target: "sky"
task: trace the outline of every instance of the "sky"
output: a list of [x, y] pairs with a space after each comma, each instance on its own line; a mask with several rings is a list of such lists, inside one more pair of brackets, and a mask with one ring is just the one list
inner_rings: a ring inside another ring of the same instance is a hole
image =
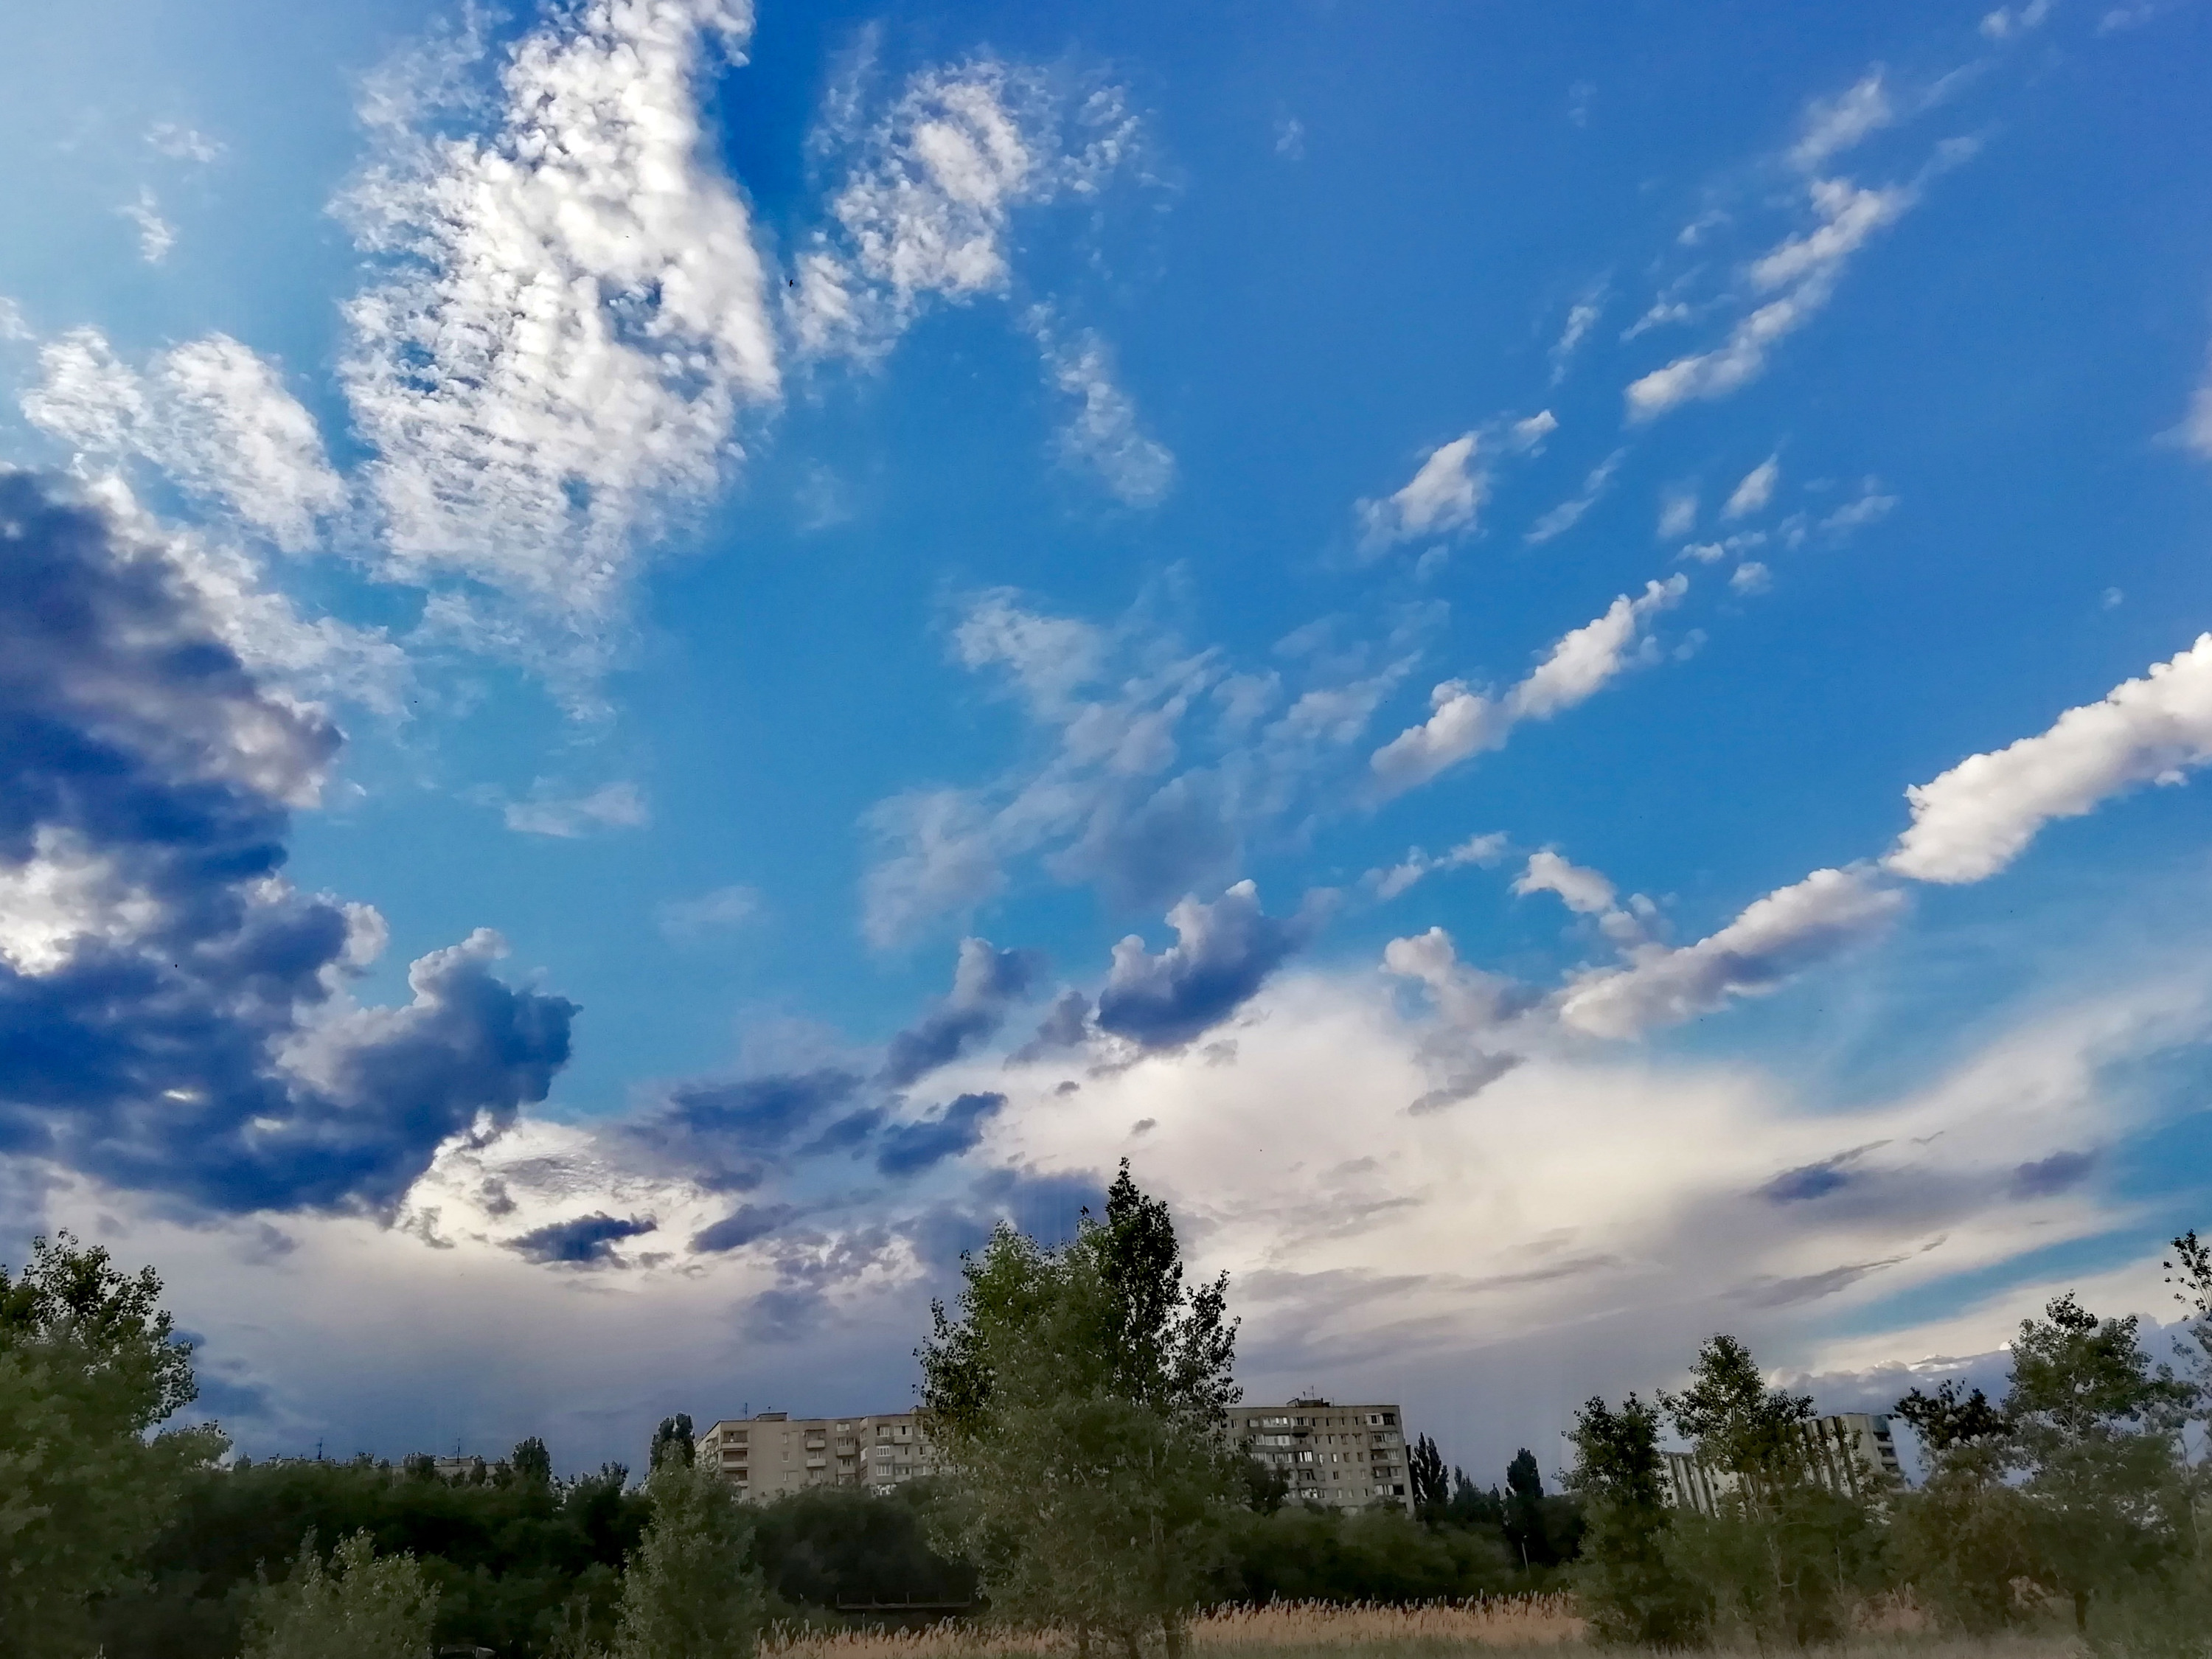
[[2202, 140], [2212, 15], [2189, 0], [1783, 9], [1741, 4], [1014, 6], [591, 0], [549, 7], [93, 0], [18, 20], [0, 96], [0, 1261], [58, 1227], [161, 1270], [215, 1415], [243, 1453], [483, 1451], [541, 1433], [564, 1469], [639, 1459], [658, 1417], [904, 1409], [931, 1304], [997, 1223], [1064, 1237], [1121, 1161], [1173, 1206], [1194, 1274], [1228, 1272], [1246, 1397], [1388, 1400], [1486, 1480], [1524, 1444], [1550, 1469], [1577, 1402], [1677, 1382], [1705, 1336], [1728, 1329], [1830, 1409], [1880, 1408], [1917, 1381], [2002, 1378], [2007, 1336], [2052, 1295], [2166, 1320], [2162, 1242], [2212, 1220], [2212, 155]]

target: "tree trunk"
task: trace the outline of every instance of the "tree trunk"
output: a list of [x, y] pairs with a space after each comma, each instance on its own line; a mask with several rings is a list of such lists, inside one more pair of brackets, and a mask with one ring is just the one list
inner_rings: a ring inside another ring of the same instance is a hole
[[1184, 1659], [1187, 1646], [1185, 1625], [1179, 1614], [1167, 1614], [1163, 1617], [1163, 1632], [1166, 1659]]
[[2077, 1632], [2086, 1633], [2087, 1611], [2090, 1597], [2089, 1590], [2084, 1589], [2078, 1589], [2072, 1592]]
[[1120, 1632], [1121, 1637], [1127, 1659], [1144, 1659], [1140, 1632], [1136, 1626], [1124, 1626]]

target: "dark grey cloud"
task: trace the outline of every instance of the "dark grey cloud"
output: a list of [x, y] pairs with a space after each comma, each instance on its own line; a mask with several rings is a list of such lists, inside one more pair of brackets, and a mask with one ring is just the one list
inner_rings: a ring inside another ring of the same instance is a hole
[[1051, 1005], [1030, 1042], [1016, 1051], [1012, 1059], [1027, 1062], [1080, 1047], [1090, 1035], [1091, 1006], [1088, 997], [1073, 988], [1063, 992]]
[[691, 1250], [700, 1253], [718, 1253], [734, 1249], [770, 1236], [799, 1213], [796, 1206], [787, 1204], [753, 1205], [744, 1204], [729, 1216], [700, 1231], [690, 1239]]
[[999, 1030], [1011, 1005], [1026, 994], [1042, 964], [1038, 953], [1022, 950], [997, 950], [987, 940], [969, 937], [960, 945], [952, 990], [912, 1026], [897, 1033], [890, 1039], [879, 1080], [890, 1088], [903, 1088], [945, 1065]]
[[1477, 1052], [1470, 1055], [1467, 1064], [1439, 1088], [1427, 1091], [1410, 1103], [1407, 1109], [1411, 1115], [1429, 1115], [1473, 1097], [1488, 1085], [1523, 1063], [1523, 1056], [1509, 1054], [1492, 1054]]
[[898, 1125], [884, 1133], [877, 1156], [878, 1167], [884, 1174], [896, 1176], [914, 1174], [970, 1149], [981, 1140], [984, 1121], [1006, 1103], [1003, 1093], [964, 1093], [945, 1105], [933, 1117]]
[[541, 1264], [605, 1265], [616, 1261], [612, 1247], [620, 1241], [656, 1231], [658, 1224], [650, 1217], [617, 1218], [602, 1212], [587, 1216], [547, 1224], [511, 1241], [508, 1247], [529, 1260]]
[[1838, 1292], [1869, 1275], [1905, 1261], [1906, 1257], [1896, 1256], [1864, 1262], [1847, 1264], [1812, 1274], [1785, 1278], [1765, 1277], [1741, 1286], [1732, 1293], [1734, 1298], [1756, 1309], [1774, 1309], [1802, 1304]]
[[833, 1066], [804, 1072], [687, 1082], [671, 1089], [662, 1107], [643, 1114], [619, 1132], [660, 1160], [678, 1166], [711, 1192], [742, 1192], [757, 1188], [788, 1152], [792, 1142], [852, 1097], [864, 1085], [860, 1074]]
[[2079, 1152], [2061, 1151], [2039, 1160], [2021, 1165], [2014, 1171], [2008, 1189], [2011, 1197], [2026, 1200], [2051, 1196], [2071, 1188], [2087, 1177], [2098, 1159], [2095, 1152]]
[[390, 1206], [445, 1139], [486, 1114], [497, 1124], [544, 1095], [568, 1054], [574, 1006], [556, 996], [512, 990], [489, 971], [501, 943], [484, 932], [413, 964], [410, 1003], [398, 1009], [349, 1009], [337, 993], [381, 942], [373, 915], [282, 884], [291, 805], [311, 799], [343, 739], [324, 714], [272, 692], [239, 658], [176, 552], [121, 529], [106, 514], [24, 473], [0, 474], [0, 877], [33, 878], [63, 896], [68, 926], [0, 935], [0, 1147], [210, 1211]]
[[1177, 942], [1156, 956], [1146, 952], [1142, 939], [1133, 934], [1115, 945], [1108, 981], [1099, 994], [1097, 1018], [1099, 1028], [1153, 1048], [1188, 1043], [1235, 1012], [1304, 941], [1311, 930], [1304, 918], [1276, 919], [1264, 914], [1254, 884], [1247, 879], [1231, 887], [1211, 905], [1185, 897], [1166, 918], [1177, 933]]
[[1778, 1205], [1821, 1198], [1851, 1184], [1855, 1178], [1850, 1167], [1868, 1154], [1888, 1144], [1879, 1140], [1850, 1149], [1820, 1161], [1784, 1171], [1758, 1188], [1756, 1194]]

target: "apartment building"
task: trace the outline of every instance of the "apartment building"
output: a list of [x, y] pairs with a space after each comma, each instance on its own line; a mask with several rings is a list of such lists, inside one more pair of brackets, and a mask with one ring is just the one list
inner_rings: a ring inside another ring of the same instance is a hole
[[791, 1419], [786, 1412], [769, 1411], [745, 1419], [720, 1420], [696, 1439], [697, 1458], [733, 1484], [741, 1497], [761, 1503], [815, 1486], [855, 1486], [884, 1493], [911, 1479], [939, 1472], [938, 1464], [911, 1412], [842, 1418]]
[[1283, 1472], [1292, 1500], [1312, 1501], [1339, 1508], [1358, 1508], [1385, 1502], [1412, 1510], [1407, 1450], [1400, 1409], [1395, 1404], [1340, 1404], [1322, 1397], [1300, 1398], [1279, 1406], [1237, 1406], [1230, 1409], [1231, 1433], [1255, 1458]]
[[[1814, 1419], [1802, 1425], [1814, 1477], [1828, 1490], [1857, 1498], [1877, 1498], [1905, 1484], [1887, 1415], [1843, 1413]], [[1717, 1514], [1723, 1500], [1737, 1485], [1735, 1474], [1710, 1467], [1692, 1452], [1664, 1452], [1669, 1502], [1708, 1515]]]

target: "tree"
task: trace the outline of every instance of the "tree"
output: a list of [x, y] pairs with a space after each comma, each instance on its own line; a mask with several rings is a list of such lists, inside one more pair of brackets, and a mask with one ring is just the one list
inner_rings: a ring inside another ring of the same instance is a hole
[[88, 1652], [91, 1602], [128, 1582], [133, 1563], [162, 1527], [189, 1473], [219, 1458], [228, 1443], [213, 1425], [164, 1432], [148, 1441], [145, 1433], [195, 1398], [189, 1346], [174, 1336], [171, 1316], [160, 1307], [161, 1280], [150, 1267], [125, 1276], [102, 1248], [86, 1249], [65, 1232], [34, 1241], [30, 1260], [15, 1278], [0, 1266], [0, 1650], [17, 1659]]
[[1821, 1458], [1811, 1397], [1767, 1385], [1747, 1346], [1730, 1335], [1719, 1333], [1702, 1346], [1688, 1386], [1680, 1395], [1662, 1397], [1680, 1435], [1692, 1442], [1698, 1461], [1719, 1477], [1718, 1513], [1686, 1516], [1675, 1544], [1678, 1562], [1704, 1582], [1718, 1610], [1741, 1622], [1761, 1644], [1781, 1639], [1802, 1645], [1842, 1636], [1852, 1592], [1869, 1585], [1878, 1567], [1880, 1530], [1870, 1493], [1836, 1489], [1832, 1473]]
[[278, 1584], [263, 1584], [256, 1595], [246, 1659], [420, 1659], [430, 1644], [438, 1595], [411, 1554], [378, 1556], [371, 1536], [364, 1529], [338, 1544], [327, 1571], [316, 1552], [314, 1533], [306, 1534], [289, 1578]]
[[1409, 1477], [1415, 1514], [1431, 1528], [1441, 1524], [1449, 1495], [1446, 1468], [1433, 1438], [1424, 1434], [1418, 1436], [1408, 1455]]
[[523, 1486], [550, 1488], [552, 1482], [552, 1467], [549, 1450], [543, 1438], [533, 1436], [519, 1442], [514, 1449], [509, 1460], [513, 1478]]
[[2159, 1571], [2180, 1546], [2186, 1505], [2179, 1456], [2180, 1431], [2197, 1398], [2196, 1389], [2152, 1361], [2141, 1346], [2137, 1317], [2098, 1319], [2068, 1293], [2047, 1304], [2044, 1319], [2024, 1321], [2012, 1346], [2013, 1368], [2002, 1413], [2012, 1426], [2009, 1462], [2027, 1474], [2022, 1487], [2039, 1547], [2057, 1589], [2073, 1600], [2078, 1628], [2087, 1629], [2091, 1603], [2139, 1577]]
[[1506, 1471], [1506, 1498], [1503, 1529], [1509, 1546], [1516, 1553], [1523, 1566], [1550, 1565], [1554, 1559], [1545, 1528], [1543, 1484], [1540, 1471], [1532, 1450], [1522, 1447]]
[[730, 1486], [714, 1471], [671, 1454], [656, 1464], [646, 1485], [652, 1516], [624, 1576], [615, 1652], [617, 1659], [744, 1659], [754, 1650], [765, 1604], [759, 1574], [748, 1559], [751, 1525]]
[[696, 1439], [692, 1421], [688, 1413], [678, 1413], [663, 1419], [657, 1428], [650, 1446], [647, 1464], [648, 1470], [657, 1468], [666, 1455], [673, 1455], [688, 1465], [696, 1458]]
[[1587, 1524], [1576, 1580], [1577, 1595], [1595, 1634], [1607, 1642], [1668, 1649], [1692, 1646], [1702, 1639], [1710, 1620], [1710, 1598], [1674, 1565], [1670, 1550], [1674, 1516], [1669, 1506], [1658, 1436], [1659, 1413], [1631, 1393], [1618, 1411], [1595, 1395], [1579, 1411], [1569, 1436], [1575, 1458], [1567, 1485], [1582, 1500]]
[[2012, 1425], [1978, 1387], [1966, 1393], [1952, 1379], [1929, 1395], [1917, 1387], [1896, 1404], [1896, 1413], [1915, 1431], [1929, 1465], [1928, 1476], [1920, 1490], [1899, 1495], [1890, 1534], [1896, 1568], [1937, 1615], [1974, 1635], [1988, 1634], [2022, 1618], [2028, 1609], [2014, 1590], [2018, 1580], [2041, 1581], [2047, 1576], [2037, 1553], [2025, 1498], [2003, 1477], [2012, 1443]]
[[1206, 1598], [1224, 1529], [1246, 1486], [1243, 1456], [1228, 1440], [1226, 1407], [1239, 1396], [1231, 1377], [1236, 1326], [1225, 1315], [1226, 1275], [1194, 1289], [1185, 1284], [1180, 1248], [1166, 1205], [1139, 1192], [1125, 1162], [1109, 1191], [1103, 1219], [1085, 1212], [1074, 1240], [1052, 1249], [1002, 1224], [979, 1256], [966, 1257], [957, 1316], [935, 1304], [932, 1340], [921, 1351], [923, 1427], [955, 1472], [946, 1504], [934, 1523], [942, 1547], [974, 1562], [995, 1608], [1021, 1617], [1114, 1636], [1134, 1659], [1147, 1632], [1160, 1632], [1171, 1655], [1181, 1654], [1189, 1613]]

